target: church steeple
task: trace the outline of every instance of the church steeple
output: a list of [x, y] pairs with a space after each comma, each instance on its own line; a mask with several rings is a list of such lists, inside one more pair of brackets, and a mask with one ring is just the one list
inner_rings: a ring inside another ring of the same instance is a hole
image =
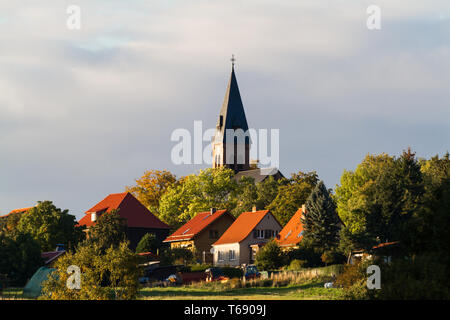
[[[235, 137], [230, 137], [226, 130], [233, 130], [242, 129], [243, 132], [248, 132], [248, 126], [242, 101], [234, 69], [235, 59], [233, 54], [231, 61], [232, 63], [232, 68], [224, 99], [216, 127], [216, 134], [213, 143], [213, 167], [218, 167], [225, 166], [233, 169], [236, 171], [249, 170], [249, 158], [250, 140], [247, 136], [244, 141], [239, 142]], [[227, 152], [227, 144], [228, 146], [228, 155]]]

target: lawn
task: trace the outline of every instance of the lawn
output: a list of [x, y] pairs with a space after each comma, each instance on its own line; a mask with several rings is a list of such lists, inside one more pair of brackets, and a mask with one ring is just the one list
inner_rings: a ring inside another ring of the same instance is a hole
[[283, 287], [258, 287], [221, 290], [217, 288], [200, 287], [192, 286], [153, 288], [145, 288], [140, 291], [140, 299], [188, 300], [332, 300], [341, 299], [342, 293], [342, 289], [324, 289], [324, 282], [306, 282], [308, 283], [291, 285]]

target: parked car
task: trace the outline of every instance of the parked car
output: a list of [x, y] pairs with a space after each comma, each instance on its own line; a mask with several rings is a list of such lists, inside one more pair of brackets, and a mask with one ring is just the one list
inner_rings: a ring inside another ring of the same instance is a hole
[[261, 275], [256, 266], [257, 265], [245, 265], [242, 267], [244, 276], [246, 280], [252, 279], [259, 278]]

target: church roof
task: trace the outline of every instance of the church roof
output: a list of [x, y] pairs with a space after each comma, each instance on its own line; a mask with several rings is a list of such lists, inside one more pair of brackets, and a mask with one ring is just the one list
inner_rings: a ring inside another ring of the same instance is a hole
[[224, 143], [226, 140], [226, 129], [236, 129], [241, 128], [245, 133], [248, 129], [248, 126], [243, 105], [240, 94], [239, 88], [237, 82], [233, 64], [231, 75], [228, 84], [225, 96], [219, 116], [217, 124], [217, 133], [220, 133]]
[[255, 183], [258, 183], [264, 181], [267, 177], [272, 176], [277, 180], [284, 177], [282, 173], [276, 168], [256, 168], [258, 169], [254, 169], [242, 171], [236, 173], [235, 178], [238, 182], [242, 177], [249, 177], [254, 179]]

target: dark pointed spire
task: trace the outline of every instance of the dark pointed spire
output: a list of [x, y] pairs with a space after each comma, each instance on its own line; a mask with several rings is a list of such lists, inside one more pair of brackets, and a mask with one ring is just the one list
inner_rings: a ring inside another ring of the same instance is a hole
[[235, 74], [234, 65], [235, 59], [233, 54], [231, 61], [232, 61], [232, 69], [225, 96], [222, 107], [220, 112], [218, 121], [217, 125], [217, 129], [220, 131], [225, 143], [226, 133], [225, 129], [242, 129], [244, 132], [248, 130], [248, 126], [243, 105], [241, 98], [239, 89]]

